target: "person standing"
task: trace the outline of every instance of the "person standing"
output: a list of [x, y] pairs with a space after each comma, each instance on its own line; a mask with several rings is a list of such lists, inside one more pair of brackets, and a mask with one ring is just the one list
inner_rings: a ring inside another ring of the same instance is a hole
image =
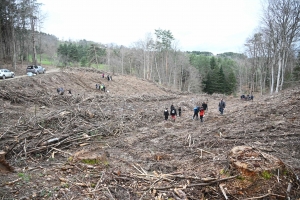
[[173, 109], [169, 112], [171, 112], [171, 117], [174, 121], [175, 122], [176, 117], [177, 113], [175, 108], [172, 104], [173, 108], [172, 106]]
[[226, 105], [224, 100], [222, 98], [221, 101], [219, 103], [219, 108], [220, 114], [223, 114], [224, 110]]
[[178, 114], [180, 118], [181, 116], [181, 107], [178, 108], [178, 113], [180, 114]]
[[208, 110], [208, 106], [206, 102], [204, 102], [202, 103], [202, 107], [205, 113], [206, 110], [207, 112]]
[[194, 111], [193, 120], [194, 120], [195, 116], [197, 121], [198, 119], [198, 117], [199, 107], [197, 106], [194, 107]]
[[169, 114], [168, 108], [165, 108], [164, 113], [165, 119], [167, 122]]
[[172, 104], [170, 108], [171, 111], [175, 108], [173, 104]]
[[200, 121], [203, 122], [204, 113], [205, 111], [203, 107], [200, 107]]
[[102, 77], [103, 79], [105, 76], [103, 72]]
[[57, 93], [61, 95], [65, 94], [64, 93], [64, 89], [61, 87], [62, 88], [57, 88]]

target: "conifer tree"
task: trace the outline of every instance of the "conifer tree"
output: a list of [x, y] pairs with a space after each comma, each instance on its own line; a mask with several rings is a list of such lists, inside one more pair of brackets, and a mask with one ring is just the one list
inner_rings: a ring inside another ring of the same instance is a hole
[[218, 73], [217, 74], [217, 81], [215, 83], [216, 87], [215, 85], [216, 90], [215, 92], [223, 94], [225, 94], [226, 90], [227, 83], [224, 72], [223, 73], [223, 69], [222, 66], [221, 66]]
[[227, 94], [231, 94], [235, 91], [236, 87], [236, 85], [237, 81], [234, 73], [231, 69], [231, 71], [228, 76], [227, 81], [227, 85], [225, 93]]

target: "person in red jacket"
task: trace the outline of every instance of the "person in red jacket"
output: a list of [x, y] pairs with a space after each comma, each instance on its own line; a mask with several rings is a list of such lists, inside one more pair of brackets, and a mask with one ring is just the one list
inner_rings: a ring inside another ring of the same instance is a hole
[[200, 121], [203, 122], [203, 118], [205, 110], [204, 111], [203, 107], [200, 107]]
[[174, 121], [175, 122], [176, 117], [177, 113], [175, 108], [172, 104], [172, 108], [170, 112], [171, 116], [171, 117]]

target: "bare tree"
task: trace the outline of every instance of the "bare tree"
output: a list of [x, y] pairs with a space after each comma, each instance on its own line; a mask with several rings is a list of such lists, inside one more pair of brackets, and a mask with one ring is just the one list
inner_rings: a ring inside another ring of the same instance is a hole
[[[299, 40], [300, 24], [300, 5], [299, 1], [295, 0], [268, 0], [268, 4], [265, 10], [263, 18], [264, 32], [268, 37], [271, 42], [269, 47], [271, 48], [272, 59], [271, 70], [271, 88], [270, 92], [273, 93], [273, 89], [276, 81], [275, 93], [279, 93], [277, 92], [282, 89], [282, 86], [284, 82], [284, 76], [288, 60], [289, 55], [292, 51], [292, 47], [295, 42]], [[277, 77], [275, 81], [275, 71], [277, 73]], [[277, 64], [277, 71], [274, 68]]]

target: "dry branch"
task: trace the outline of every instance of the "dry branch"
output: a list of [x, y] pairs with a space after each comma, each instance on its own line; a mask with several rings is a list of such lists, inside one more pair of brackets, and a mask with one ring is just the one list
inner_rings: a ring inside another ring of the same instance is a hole
[[234, 176], [232, 176], [227, 178], [215, 180], [208, 183], [197, 183], [184, 186], [180, 185], [175, 185], [164, 187], [155, 188], [151, 188], [151, 189], [160, 190], [164, 190], [174, 188], [189, 188], [199, 186], [206, 186], [216, 183], [229, 180], [233, 179], [238, 176], [236, 175]]
[[286, 197], [281, 195], [270, 193], [257, 197], [253, 197], [244, 199], [242, 200], [249, 200], [258, 199], [262, 199], [269, 196], [274, 196], [282, 198], [284, 198]]

